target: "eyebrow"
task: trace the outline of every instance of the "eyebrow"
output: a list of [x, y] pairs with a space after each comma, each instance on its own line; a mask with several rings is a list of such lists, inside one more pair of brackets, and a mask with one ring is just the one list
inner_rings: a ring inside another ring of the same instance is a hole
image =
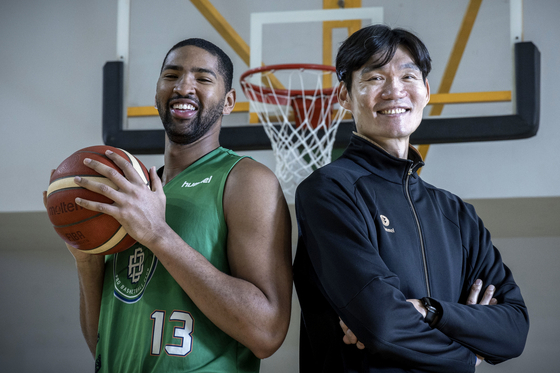
[[[420, 69], [416, 64], [412, 62], [408, 62], [401, 65], [400, 64], [400, 68], [401, 70], [408, 69], [413, 69], [419, 71], [420, 71]], [[361, 75], [363, 75], [371, 71], [381, 69], [386, 65], [382, 66], [376, 66], [372, 64], [371, 64], [367, 66], [362, 70]]]
[[217, 79], [217, 77], [216, 73], [212, 70], [200, 67], [196, 67], [191, 69], [192, 72], [201, 73], [207, 73], [211, 75]]
[[[217, 79], [217, 77], [216, 73], [212, 70], [206, 68], [200, 67], [195, 67], [190, 70], [191, 72], [200, 73], [207, 73], [213, 76]], [[184, 70], [182, 66], [178, 65], [174, 65], [168, 64], [170, 65], [165, 65], [162, 70], [162, 72], [166, 70], [173, 70], [180, 71]]]

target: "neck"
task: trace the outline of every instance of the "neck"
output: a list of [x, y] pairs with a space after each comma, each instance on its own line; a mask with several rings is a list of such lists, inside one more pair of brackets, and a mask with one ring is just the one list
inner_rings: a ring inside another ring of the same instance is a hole
[[372, 139], [360, 133], [353, 132], [358, 136], [374, 144], [382, 149], [392, 156], [403, 159], [408, 159], [409, 145], [408, 139], [404, 140], [400, 139]]
[[199, 159], [214, 150], [220, 146], [219, 141], [219, 126], [213, 126], [202, 138], [191, 144], [184, 145], [171, 142], [166, 135], [165, 137], [164, 170], [162, 177], [162, 181], [163, 185], [167, 184], [171, 180], [180, 173]]

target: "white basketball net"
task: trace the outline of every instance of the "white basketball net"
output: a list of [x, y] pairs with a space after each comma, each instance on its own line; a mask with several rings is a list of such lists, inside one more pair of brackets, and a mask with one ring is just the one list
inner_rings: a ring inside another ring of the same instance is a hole
[[[276, 162], [275, 173], [281, 183], [285, 196], [289, 203], [294, 203], [295, 191], [300, 182], [316, 169], [331, 162], [332, 150], [338, 126], [346, 111], [337, 104], [337, 86], [323, 89], [323, 76], [328, 75], [330, 80], [335, 71], [300, 68], [274, 69], [255, 73], [242, 80], [241, 84], [245, 94], [249, 100], [252, 112], [256, 112], [271, 142]], [[284, 86], [278, 90], [279, 83]]]

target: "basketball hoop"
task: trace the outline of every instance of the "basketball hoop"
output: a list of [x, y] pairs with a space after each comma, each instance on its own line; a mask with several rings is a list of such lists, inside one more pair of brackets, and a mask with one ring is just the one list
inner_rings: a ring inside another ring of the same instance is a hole
[[324, 87], [324, 81], [331, 85], [336, 72], [333, 66], [310, 64], [284, 64], [282, 65], [270, 65], [252, 69], [242, 74], [240, 80], [241, 86], [250, 103], [252, 112], [256, 112], [271, 142], [276, 161], [275, 173], [281, 184], [288, 202], [294, 202], [296, 186], [315, 169], [330, 163], [337, 128], [345, 113], [344, 109], [339, 107], [337, 97], [338, 83], [333, 87]]

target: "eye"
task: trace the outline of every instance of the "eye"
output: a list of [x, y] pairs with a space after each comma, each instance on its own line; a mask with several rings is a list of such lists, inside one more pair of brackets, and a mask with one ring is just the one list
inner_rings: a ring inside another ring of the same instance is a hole
[[414, 73], [407, 73], [403, 74], [403, 79], [410, 80], [414, 80], [418, 79], [418, 74]]
[[207, 76], [201, 76], [197, 78], [197, 82], [198, 81], [202, 83], [212, 83], [213, 81], [213, 79]]

